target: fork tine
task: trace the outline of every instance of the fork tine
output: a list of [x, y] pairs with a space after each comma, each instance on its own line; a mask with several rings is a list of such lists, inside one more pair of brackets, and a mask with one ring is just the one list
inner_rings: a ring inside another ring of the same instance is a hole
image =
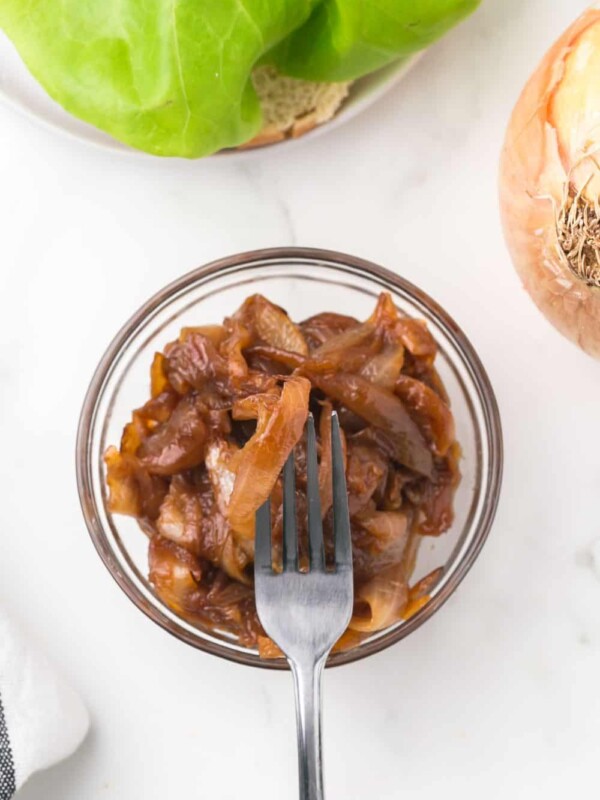
[[284, 465], [283, 478], [283, 570], [298, 571], [298, 541], [296, 519], [296, 503], [295, 494], [296, 484], [294, 454], [293, 449]]
[[321, 510], [315, 425], [313, 416], [310, 412], [307, 423], [307, 448], [306, 452], [307, 470], [307, 485], [308, 519], [310, 555], [310, 569], [317, 571], [325, 570], [325, 560]]
[[271, 506], [269, 497], [257, 511], [255, 518], [255, 571], [272, 572], [271, 533]]
[[332, 415], [332, 469], [335, 559], [336, 568], [352, 568], [352, 551], [348, 501], [340, 427], [338, 415], [335, 411]]

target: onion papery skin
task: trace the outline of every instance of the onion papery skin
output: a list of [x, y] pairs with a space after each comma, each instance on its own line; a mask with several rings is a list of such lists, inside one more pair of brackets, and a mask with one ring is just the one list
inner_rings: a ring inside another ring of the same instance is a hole
[[500, 206], [505, 238], [516, 269], [526, 289], [542, 312], [559, 331], [595, 358], [600, 358], [600, 3], [596, 3], [574, 22], [550, 49], [528, 82], [512, 114], [502, 152], [500, 170]]

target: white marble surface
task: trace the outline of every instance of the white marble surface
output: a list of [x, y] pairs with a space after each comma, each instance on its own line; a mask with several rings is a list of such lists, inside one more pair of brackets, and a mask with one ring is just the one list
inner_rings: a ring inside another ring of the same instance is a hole
[[395, 268], [437, 298], [455, 316], [478, 348], [496, 389], [505, 427], [506, 465], [504, 492], [493, 534], [474, 570], [445, 609], [408, 641], [371, 659], [326, 675], [325, 749], [329, 797], [349, 800], [454, 797], [490, 800], [594, 795], [600, 739], [600, 519], [597, 502], [600, 474], [598, 398], [600, 367], [554, 333], [522, 291], [505, 252], [498, 223], [496, 188], [497, 157], [507, 115], [529, 71], [585, 0], [485, 0], [479, 13], [426, 55], [415, 71], [382, 102], [338, 131], [285, 152], [265, 152], [245, 162], [221, 159], [197, 163], [152, 162], [109, 154], [54, 136], [0, 107], [0, 422], [1, 528], [0, 598], [40, 640], [85, 697], [93, 716], [93, 732], [76, 758], [30, 781], [22, 800], [157, 800], [187, 798], [284, 800], [296, 796], [293, 708], [290, 677], [225, 664], [177, 642], [145, 619], [115, 586], [91, 547], [78, 507], [73, 464], [74, 435], [80, 406], [92, 369], [114, 331], [148, 295], [179, 274], [210, 259], [244, 249], [293, 243], [342, 249]]

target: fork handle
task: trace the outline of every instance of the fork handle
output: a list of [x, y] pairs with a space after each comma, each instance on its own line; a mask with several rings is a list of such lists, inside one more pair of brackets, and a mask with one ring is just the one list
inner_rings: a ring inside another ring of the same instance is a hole
[[323, 787], [321, 739], [321, 688], [323, 668], [326, 660], [326, 656], [315, 662], [300, 663], [290, 662], [294, 678], [296, 702], [299, 768], [300, 800], [324, 800]]

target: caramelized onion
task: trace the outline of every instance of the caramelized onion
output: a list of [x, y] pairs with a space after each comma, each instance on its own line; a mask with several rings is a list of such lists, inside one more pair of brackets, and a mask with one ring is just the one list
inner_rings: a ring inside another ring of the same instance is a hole
[[222, 324], [183, 328], [178, 338], [155, 356], [150, 369], [150, 399], [133, 413], [124, 429], [119, 450], [109, 447], [105, 456], [110, 511], [134, 516], [151, 540], [149, 551], [150, 580], [160, 598], [179, 614], [205, 629], [225, 631], [243, 645], [258, 646], [263, 658], [280, 655], [259, 625], [252, 587], [255, 512], [271, 496], [273, 553], [277, 563], [282, 547], [282, 468], [292, 448], [296, 448], [296, 489], [301, 561], [307, 560], [306, 509], [306, 448], [304, 429], [309, 407], [316, 417], [319, 458], [319, 484], [327, 558], [333, 558], [331, 412], [338, 411], [342, 434], [352, 534], [356, 604], [351, 626], [335, 648], [352, 647], [371, 633], [400, 620], [426, 601], [426, 581], [408, 590], [421, 537], [440, 534], [452, 522], [452, 503], [458, 479], [459, 451], [443, 385], [433, 366], [436, 346], [424, 323], [401, 316], [389, 295], [382, 294], [371, 316], [363, 323], [342, 315], [325, 312], [297, 326], [282, 309], [256, 294]]
[[229, 520], [234, 530], [243, 537], [252, 538], [254, 531], [254, 517], [257, 510], [268, 498], [289, 454], [302, 435], [308, 412], [310, 382], [303, 377], [292, 377], [285, 381], [280, 397], [276, 399], [271, 395], [256, 395], [237, 402], [233, 408], [233, 419], [257, 419], [256, 432], [233, 460], [233, 468], [236, 478], [229, 506]]
[[104, 458], [107, 471], [106, 479], [109, 490], [109, 510], [113, 513], [118, 513], [142, 519], [154, 520], [160, 514], [160, 509], [168, 490], [168, 485], [162, 478], [152, 475], [143, 467], [135, 456], [120, 452], [114, 447], [108, 447]]
[[194, 556], [199, 554], [203, 512], [201, 498], [195, 486], [189, 483], [183, 475], [175, 475], [172, 480], [167, 494], [160, 508], [160, 512], [156, 524], [156, 528], [159, 534], [191, 552]]
[[262, 296], [257, 294], [247, 299], [236, 314], [235, 319], [245, 325], [254, 328], [259, 339], [267, 345], [302, 355], [308, 354], [308, 347], [300, 328], [292, 322], [287, 314], [282, 309], [270, 302]]
[[330, 397], [343, 404], [350, 410], [374, 426], [389, 434], [393, 439], [395, 456], [399, 462], [419, 473], [428, 476], [432, 474], [432, 456], [417, 425], [413, 422], [402, 403], [394, 394], [371, 383], [360, 376], [341, 373], [333, 375], [323, 375], [307, 372], [313, 384]]
[[377, 447], [363, 445], [351, 440], [348, 444], [348, 457], [346, 475], [349, 498], [349, 507], [351, 516], [357, 515], [364, 511], [369, 505], [378, 488], [387, 482], [387, 478], [389, 467], [389, 461]]
[[197, 406], [193, 397], [187, 397], [182, 400], [172, 414], [167, 422], [160, 426], [140, 444], [137, 454], [142, 465], [151, 473], [157, 475], [172, 475], [182, 470], [188, 469], [201, 463], [204, 458], [207, 430], [201, 411]]
[[165, 369], [169, 382], [179, 394], [186, 395], [192, 388], [199, 391], [206, 390], [209, 385], [220, 387], [226, 385], [229, 378], [229, 372], [228, 361], [221, 355], [213, 342], [208, 336], [193, 329], [188, 329], [188, 334], [167, 348], [167, 362]]
[[401, 399], [409, 413], [432, 444], [434, 453], [441, 456], [445, 456], [455, 439], [455, 431], [454, 420], [449, 408], [439, 395], [423, 383], [408, 376], [402, 375], [397, 378], [394, 386], [396, 395]]
[[358, 518], [361, 526], [373, 537], [378, 550], [388, 550], [392, 548], [396, 551], [397, 557], [401, 558], [408, 540], [409, 530], [409, 520], [405, 514], [395, 511], [372, 511], [362, 515]]
[[160, 536], [155, 536], [151, 539], [149, 551], [150, 580], [160, 594], [170, 607], [179, 613], [192, 613], [201, 600], [198, 585], [202, 577], [202, 571], [200, 563], [189, 551]]
[[395, 344], [385, 348], [383, 352], [374, 356], [360, 369], [360, 374], [370, 382], [389, 390], [393, 390], [398, 379], [404, 362], [404, 347], [400, 344]]
[[355, 593], [355, 612], [348, 627], [353, 631], [366, 632], [384, 629], [400, 619], [408, 599], [408, 586], [405, 571], [403, 564], [396, 564], [384, 570], [370, 581], [359, 586]]
[[156, 352], [151, 367], [151, 395], [153, 398], [158, 396], [164, 392], [169, 391], [171, 388], [166, 372], [167, 360], [163, 353]]
[[360, 324], [355, 318], [348, 316], [332, 312], [323, 312], [312, 317], [301, 323], [300, 328], [311, 350], [313, 350], [322, 345], [332, 337]]

